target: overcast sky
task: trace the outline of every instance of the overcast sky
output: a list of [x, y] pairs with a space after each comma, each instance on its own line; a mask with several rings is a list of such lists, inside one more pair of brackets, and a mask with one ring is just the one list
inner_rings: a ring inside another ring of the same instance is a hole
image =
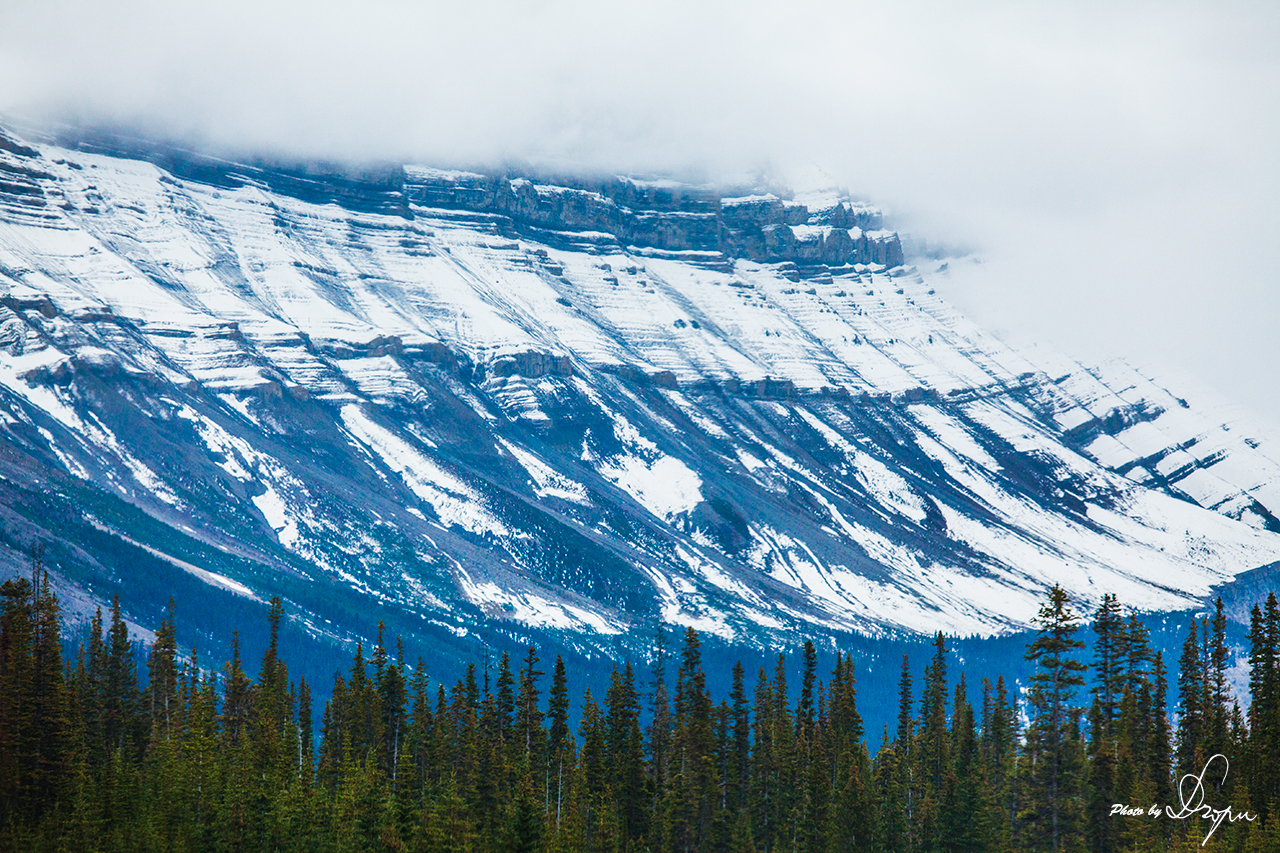
[[252, 2], [5, 0], [0, 5], [0, 113], [130, 124], [225, 150], [475, 164], [513, 158], [612, 171], [700, 171], [714, 178], [766, 171], [795, 185], [837, 184], [886, 206], [897, 225], [926, 237], [979, 247], [985, 273], [944, 284], [944, 293], [981, 322], [1016, 341], [1048, 341], [1086, 360], [1117, 353], [1158, 373], [1185, 371], [1280, 424], [1280, 3], [1141, 2], [789, 2], [674, 0], [502, 3], [462, 0], [275, 3]]

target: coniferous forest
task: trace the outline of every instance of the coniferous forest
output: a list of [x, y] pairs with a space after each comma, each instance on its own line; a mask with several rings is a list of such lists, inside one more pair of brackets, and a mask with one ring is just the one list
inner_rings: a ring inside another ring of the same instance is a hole
[[[1190, 620], [1174, 685], [1142, 622], [1111, 595], [1093, 613], [1081, 614], [1056, 586], [1042, 605], [1026, 656], [1035, 666], [1028, 685], [949, 678], [946, 637], [936, 636], [934, 657], [921, 673], [902, 663], [896, 729], [866, 733], [857, 706], [857, 675], [851, 658], [837, 654], [833, 670], [819, 673], [813, 643], [804, 646], [799, 683], [788, 684], [785, 658], [753, 674], [736, 665], [727, 697], [708, 694], [699, 635], [690, 628], [667, 647], [660, 634], [646, 671], [616, 667], [602, 696], [576, 692], [560, 659], [545, 662], [534, 647], [450, 685], [435, 683], [421, 661], [410, 664], [380, 628], [372, 649], [357, 645], [349, 670], [336, 676], [321, 717], [313, 720], [310, 684], [291, 680], [277, 640], [284, 609], [277, 598], [269, 609], [271, 640], [252, 679], [238, 651], [219, 668], [178, 650], [173, 604], [140, 672], [119, 607], [95, 617], [85, 643], [64, 649], [58, 600], [37, 561], [30, 576], [0, 585], [0, 849], [7, 851], [426, 851], [430, 853], [780, 853], [1040, 851], [1280, 851], [1280, 609], [1274, 594], [1254, 608], [1248, 641], [1249, 703], [1243, 708], [1232, 692], [1222, 602], [1209, 617]], [[1095, 633], [1087, 660], [1082, 636]]]

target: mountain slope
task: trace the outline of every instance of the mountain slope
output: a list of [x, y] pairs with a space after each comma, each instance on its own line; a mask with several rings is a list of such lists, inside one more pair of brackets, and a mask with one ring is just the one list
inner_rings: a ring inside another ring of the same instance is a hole
[[1087, 602], [1113, 591], [1131, 605], [1181, 609], [1233, 574], [1280, 559], [1280, 470], [1267, 437], [1225, 426], [1122, 363], [1089, 370], [1057, 356], [1019, 354], [984, 333], [936, 296], [930, 272], [903, 266], [900, 245], [872, 207], [833, 196], [796, 200], [626, 179], [551, 182], [408, 167], [353, 173], [220, 162], [171, 150], [125, 151], [6, 139], [0, 145], [0, 524], [10, 564], [36, 539], [55, 542], [64, 584], [95, 600], [146, 571], [247, 601], [281, 594], [316, 636], [344, 636], [334, 615], [373, 611], [427, 637], [548, 631], [579, 647], [606, 647], [659, 618], [756, 645], [815, 631], [994, 633], [1027, 624], [1046, 585], [1057, 581]]

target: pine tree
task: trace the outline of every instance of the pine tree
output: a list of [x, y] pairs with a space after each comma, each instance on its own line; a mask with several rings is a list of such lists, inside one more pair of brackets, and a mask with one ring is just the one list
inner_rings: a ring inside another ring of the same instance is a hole
[[1253, 810], [1269, 822], [1276, 822], [1273, 811], [1280, 802], [1280, 608], [1275, 593], [1270, 593], [1264, 608], [1252, 607], [1249, 637], [1250, 691], [1248, 750], [1249, 770], [1249, 786]]
[[403, 646], [397, 637], [397, 652], [396, 661], [385, 664], [379, 677], [376, 681], [377, 703], [380, 711], [379, 728], [381, 732], [380, 759], [383, 770], [393, 783], [398, 781], [400, 759], [407, 733], [408, 721], [406, 669], [403, 657]]
[[1071, 847], [1078, 831], [1077, 819], [1082, 791], [1079, 734], [1079, 709], [1072, 704], [1076, 688], [1085, 684], [1081, 674], [1087, 667], [1071, 655], [1085, 644], [1074, 637], [1079, 623], [1064, 589], [1055, 584], [1035, 620], [1040, 632], [1027, 651], [1026, 657], [1037, 664], [1037, 671], [1032, 675], [1028, 709], [1030, 720], [1024, 749], [1027, 755], [1026, 800], [1021, 818], [1026, 828], [1024, 836], [1032, 849], [1062, 850]]
[[797, 739], [809, 743], [813, 740], [815, 720], [816, 649], [811, 641], [806, 640], [803, 649], [801, 690], [795, 713], [795, 734]]
[[609, 688], [606, 695], [607, 763], [611, 788], [618, 802], [618, 815], [622, 836], [622, 849], [626, 849], [644, 834], [645, 825], [643, 808], [645, 775], [643, 741], [640, 726], [640, 698], [635, 686], [633, 669], [629, 661], [621, 673], [615, 667], [611, 674]]
[[1112, 804], [1125, 801], [1118, 798], [1116, 777], [1119, 746], [1116, 729], [1123, 700], [1126, 693], [1126, 666], [1129, 656], [1129, 635], [1116, 595], [1106, 594], [1094, 615], [1093, 628], [1095, 633], [1093, 703], [1089, 713], [1089, 799], [1086, 818], [1086, 833], [1090, 850], [1099, 853], [1113, 849], [1113, 837], [1117, 824], [1110, 815]]
[[916, 851], [919, 841], [918, 825], [920, 801], [919, 790], [920, 779], [915, 719], [912, 713], [913, 700], [912, 683], [908, 656], [904, 653], [900, 670], [897, 727], [894, 748], [896, 752], [893, 763], [898, 776], [894, 783], [897, 795], [891, 801], [904, 809], [900, 819], [885, 818], [886, 823], [892, 825], [900, 820], [905, 832], [902, 843], [904, 851]]
[[1167, 695], [1168, 689], [1167, 674], [1162, 654], [1157, 652], [1154, 657], [1153, 669], [1154, 677], [1151, 710], [1152, 725], [1147, 775], [1152, 781], [1153, 796], [1154, 802], [1173, 803], [1172, 770], [1172, 735], [1167, 710]]
[[896, 739], [898, 743], [907, 744], [912, 740], [914, 733], [914, 719], [912, 715], [912, 682], [908, 656], [904, 653], [902, 661], [899, 682], [899, 694]]
[[174, 737], [174, 718], [178, 711], [178, 676], [176, 630], [174, 617], [175, 603], [171, 596], [168, 605], [166, 615], [156, 632], [155, 639], [148, 657], [148, 684], [145, 694], [149, 711], [152, 742], [169, 741]]
[[1207, 741], [1205, 751], [1207, 755], [1222, 753], [1229, 749], [1229, 722], [1232, 700], [1227, 679], [1227, 672], [1230, 662], [1231, 654], [1226, 639], [1226, 628], [1227, 620], [1222, 599], [1216, 599], [1214, 612], [1210, 623], [1211, 641], [1208, 664], [1209, 678], [1207, 686], [1209, 693], [1209, 707]]
[[834, 849], [839, 852], [865, 849], [877, 840], [877, 817], [875, 812], [871, 761], [864, 739], [864, 724], [857, 707], [857, 683], [852, 656], [844, 657], [838, 651], [832, 676], [829, 701], [830, 713], [830, 730], [828, 754], [832, 763], [831, 772], [834, 806], [832, 822]]
[[775, 817], [778, 781], [775, 777], [774, 708], [773, 686], [769, 681], [765, 669], [760, 667], [754, 692], [752, 720], [753, 732], [751, 752], [748, 798], [748, 812], [752, 815], [757, 833], [757, 846], [772, 850], [772, 840], [777, 830]]
[[126, 623], [123, 618], [118, 595], [113, 598], [108, 639], [104, 684], [104, 740], [108, 750], [120, 752], [122, 760], [132, 764], [137, 756], [137, 737], [139, 696], [135, 661]]
[[539, 698], [538, 681], [544, 673], [536, 668], [539, 660], [535, 647], [529, 646], [521, 668], [519, 688], [517, 698], [517, 713], [516, 724], [518, 736], [522, 743], [525, 754], [530, 756], [540, 754], [541, 740], [542, 713], [539, 708]]
[[772, 825], [774, 829], [773, 842], [768, 845], [771, 849], [779, 843], [793, 845], [797, 829], [798, 803], [800, 789], [797, 776], [797, 760], [793, 721], [788, 702], [785, 656], [780, 654], [776, 661], [771, 693], [774, 701], [772, 712], [772, 765], [770, 769], [774, 788]]
[[28, 793], [34, 771], [36, 710], [34, 706], [35, 677], [32, 650], [35, 628], [35, 617], [31, 583], [22, 577], [0, 585], [0, 595], [3, 599], [0, 612], [0, 811], [7, 815], [25, 815], [28, 804]]
[[879, 849], [885, 853], [908, 853], [911, 845], [911, 835], [910, 812], [904, 780], [908, 775], [902, 766], [907, 762], [903, 746], [900, 740], [889, 741], [887, 727], [875, 763], [875, 782], [876, 800], [880, 814], [878, 824], [880, 828]]
[[298, 748], [297, 755], [297, 771], [298, 777], [304, 788], [309, 789], [312, 785], [314, 756], [313, 752], [312, 695], [305, 677], [299, 679], [297, 706]]
[[539, 853], [542, 849], [543, 839], [545, 831], [544, 814], [537, 801], [533, 792], [526, 763], [520, 775], [521, 782], [515, 796], [509, 823], [508, 837], [505, 848], [510, 853]]
[[941, 847], [942, 824], [940, 815], [941, 801], [951, 762], [946, 706], [947, 700], [947, 652], [944, 635], [939, 631], [934, 638], [935, 653], [925, 672], [920, 705], [920, 726], [915, 753], [918, 769], [915, 773], [917, 802], [915, 813], [920, 849], [932, 853]]
[[503, 741], [514, 745], [516, 741], [515, 732], [515, 712], [516, 702], [514, 689], [515, 685], [515, 679], [511, 669], [510, 656], [504, 650], [499, 667], [499, 672], [496, 683], [496, 693], [495, 708], [499, 730], [498, 734]]
[[716, 800], [712, 708], [701, 663], [701, 643], [697, 632], [690, 627], [685, 634], [677, 676], [675, 699], [675, 720], [672, 759], [672, 781], [675, 809], [672, 826], [672, 843], [680, 850], [700, 849], [709, 830]]
[[734, 664], [732, 675], [729, 745], [726, 772], [726, 807], [736, 814], [746, 806], [749, 787], [750, 765], [750, 720], [744, 681], [745, 673], [741, 661]]
[[588, 687], [582, 701], [582, 720], [579, 732], [582, 742], [579, 763], [581, 774], [580, 784], [581, 790], [574, 792], [583, 798], [582, 802], [585, 840], [591, 845], [604, 817], [601, 813], [609, 807], [605, 804], [609, 798], [609, 782], [606, 766], [607, 737], [605, 721]]
[[1180, 776], [1186, 773], [1195, 772], [1202, 762], [1202, 748], [1208, 732], [1207, 716], [1208, 691], [1200, 653], [1200, 625], [1196, 618], [1192, 617], [1179, 661], [1179, 721], [1177, 733], [1176, 775]]
[[981, 853], [991, 848], [990, 828], [985, 824], [990, 811], [989, 784], [984, 774], [973, 707], [968, 702], [966, 681], [963, 673], [955, 689], [949, 747], [950, 762], [942, 782], [940, 819], [941, 827], [939, 848], [947, 853]]
[[1017, 774], [1018, 710], [1009, 695], [1002, 674], [993, 689], [988, 681], [984, 681], [984, 694], [980, 749], [984, 766], [984, 774], [989, 781], [993, 797], [989, 834], [993, 850], [1003, 851], [1012, 849], [1014, 824], [1019, 809], [1016, 784]]
[[550, 718], [546, 780], [544, 784], [547, 811], [554, 814], [556, 830], [560, 827], [564, 803], [565, 785], [572, 773], [574, 762], [574, 750], [569, 727], [569, 697], [565, 665], [561, 656], [557, 655], [549, 697], [548, 714]]
[[180, 687], [180, 675], [177, 664], [176, 628], [174, 622], [175, 603], [171, 598], [149, 654], [147, 663], [149, 675], [143, 703], [147, 710], [149, 733], [145, 762], [145, 771], [148, 787], [147, 796], [153, 803], [153, 827], [168, 846], [174, 846], [183, 834], [189, 792], [184, 783], [181, 740], [185, 722], [187, 699]]
[[185, 784], [192, 793], [192, 836], [204, 839], [213, 823], [218, 786], [219, 764], [218, 700], [215, 679], [212, 673], [203, 676], [198, 666], [198, 658], [193, 648], [193, 661], [188, 690], [190, 708], [187, 715], [188, 729], [183, 748], [184, 752]]
[[670, 789], [672, 722], [666, 676], [667, 657], [665, 628], [659, 623], [655, 639], [651, 687], [649, 697], [650, 723], [648, 728], [647, 751], [649, 758], [650, 825], [649, 838], [650, 847], [664, 848], [669, 835], [669, 821], [664, 809]]

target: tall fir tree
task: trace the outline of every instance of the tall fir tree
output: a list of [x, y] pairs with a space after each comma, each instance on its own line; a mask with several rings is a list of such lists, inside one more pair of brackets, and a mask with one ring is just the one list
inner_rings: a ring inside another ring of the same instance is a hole
[[1249, 635], [1250, 691], [1248, 750], [1248, 773], [1252, 807], [1267, 822], [1275, 821], [1274, 810], [1280, 803], [1280, 604], [1272, 591], [1262, 608], [1255, 605], [1252, 609]]
[[1111, 815], [1112, 805], [1118, 801], [1117, 781], [1119, 750], [1117, 727], [1126, 690], [1126, 665], [1129, 658], [1129, 633], [1115, 594], [1104, 594], [1102, 601], [1094, 614], [1092, 627], [1096, 636], [1093, 646], [1093, 702], [1089, 714], [1089, 795], [1086, 818], [1086, 833], [1089, 849], [1095, 853], [1106, 853], [1114, 848], [1114, 836], [1117, 826]]
[[1083, 750], [1079, 738], [1080, 708], [1073, 703], [1076, 689], [1084, 685], [1083, 673], [1087, 667], [1073, 656], [1085, 645], [1075, 637], [1079, 624], [1066, 591], [1055, 583], [1035, 620], [1039, 632], [1027, 651], [1026, 658], [1037, 666], [1031, 678], [1027, 709], [1029, 718], [1024, 749], [1026, 755], [1025, 798], [1019, 819], [1023, 825], [1022, 842], [1028, 850], [1064, 850], [1073, 847], [1078, 837], [1084, 783], [1082, 762]]

